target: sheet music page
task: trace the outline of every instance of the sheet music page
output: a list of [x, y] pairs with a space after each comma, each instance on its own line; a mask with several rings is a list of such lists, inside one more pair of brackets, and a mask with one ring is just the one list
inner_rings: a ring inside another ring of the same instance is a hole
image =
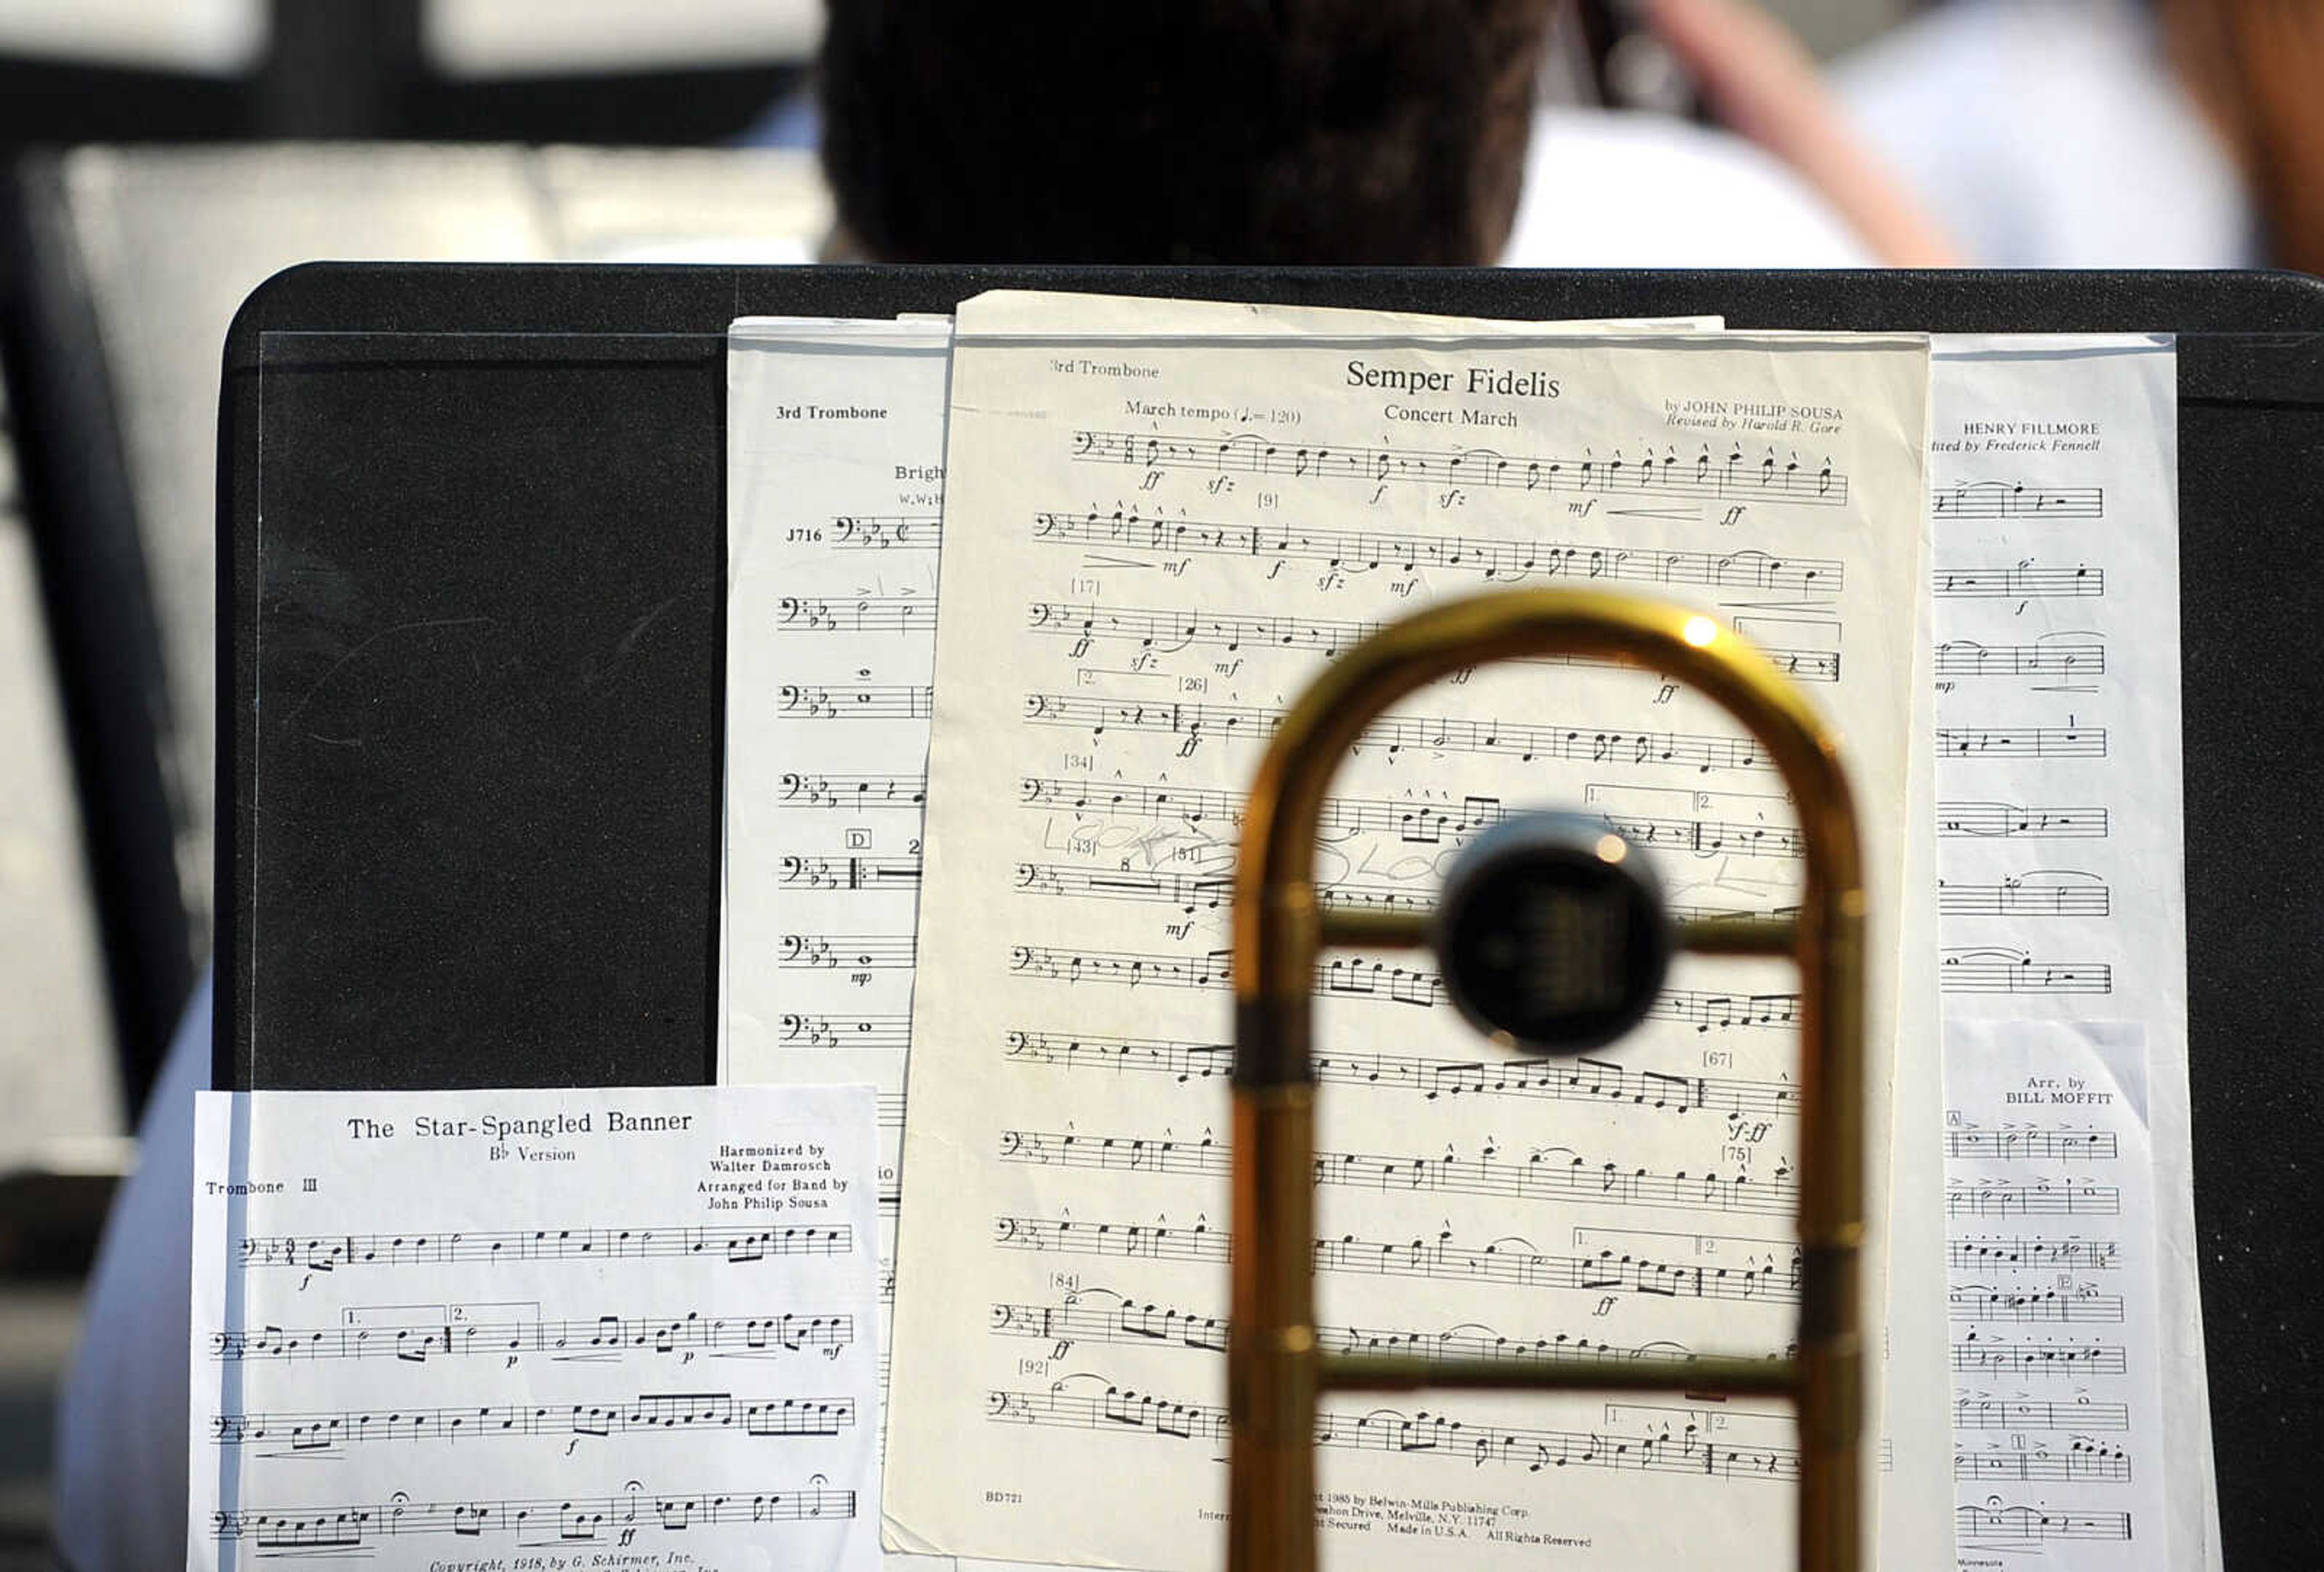
[[912, 978], [935, 619], [951, 328], [949, 322], [741, 319], [730, 328], [728, 373], [728, 719], [724, 1079], [742, 1084], [782, 1079], [795, 1050], [861, 1052], [872, 1083], [900, 1097]]
[[779, 1565], [866, 1572], [879, 1564], [873, 1092], [868, 1086], [796, 1088], [201, 1094], [196, 1114], [189, 1563], [197, 1568], [347, 1559], [415, 1569], [686, 1567], [711, 1572]]
[[[1866, 810], [1877, 913], [1895, 921], [1911, 749], [1927, 359], [1918, 340], [1723, 338], [1587, 343], [1342, 333], [1174, 338], [1151, 305], [998, 295], [964, 305], [955, 344], [911, 1105], [944, 1109], [941, 1124], [908, 1125], [896, 1329], [887, 1506], [890, 1543], [954, 1553], [1175, 1569], [1209, 1565], [1221, 1543], [1228, 1022], [1223, 919], [1240, 796], [1272, 717], [1329, 654], [1425, 597], [1499, 583], [1590, 581], [1683, 598], [1731, 617], [1813, 691], [1845, 730]], [[1425, 962], [1344, 956], [1322, 977], [1319, 1299], [1328, 1341], [1544, 1359], [1601, 1346], [1646, 1358], [1784, 1346], [1795, 1315], [1790, 1173], [1796, 982], [1781, 965], [1682, 962], [1652, 1030], [1582, 1062], [1505, 1062], [1450, 1016]], [[1471, 832], [1520, 805], [1587, 805], [1646, 842], [1685, 911], [1772, 911], [1796, 901], [1797, 843], [1766, 763], [1708, 704], [1647, 676], [1559, 664], [1491, 670], [1431, 690], [1375, 729], [1339, 781], [1324, 857], [1337, 899], [1400, 905], [1429, 898], [1446, 856]], [[1779, 1567], [1791, 1554], [1789, 1417], [1753, 1403], [1429, 1397], [1397, 1404], [1334, 1400], [1322, 1434], [1327, 1554], [1358, 1567], [1458, 1549], [1466, 1562], [1630, 1565], [1655, 1552]], [[1894, 1022], [1896, 928], [1882, 927], [1872, 1019]]]
[[[890, 705], [872, 715], [828, 697], [872, 686], [925, 689], [934, 681], [936, 583], [951, 328], [949, 319], [738, 319], [729, 336], [729, 689], [723, 1080], [739, 1083], [859, 1078], [881, 1088], [881, 1300], [891, 1305], [903, 1100], [928, 727], [925, 705]], [[1273, 313], [1263, 326], [1326, 328], [1350, 315], [1325, 308]], [[1713, 318], [1618, 324], [1636, 330], [1716, 331]], [[1508, 324], [1508, 331], [1586, 330], [1614, 323]]]
[[[2012, 1210], [2016, 1196], [2063, 1207], [2044, 1186], [2082, 1164], [2045, 1151], [2080, 1127], [2028, 1111], [2008, 1151], [1957, 1130], [1949, 1133], [1955, 1389], [1964, 1405], [2005, 1399], [2104, 1401], [2127, 1428], [2101, 1438], [2072, 1424], [2013, 1427], [2028, 1472], [2004, 1482], [1986, 1434], [1960, 1434], [1963, 1565], [2081, 1565], [2076, 1545], [1987, 1534], [1992, 1500], [2042, 1510], [2102, 1509], [2096, 1521], [2122, 1530], [2110, 1567], [2218, 1564], [2194, 1229], [2187, 1058], [2174, 346], [2167, 338], [1940, 338], [1932, 390], [1941, 948], [1948, 1074], [1966, 1073], [1957, 1041], [1971, 1022], [2127, 1022], [2140, 1027], [2152, 1060], [2152, 1189], [2153, 1210]], [[2119, 1319], [2114, 1251], [2139, 1253], [2156, 1230], [2161, 1322]], [[2108, 1252], [2076, 1261], [2008, 1262], [1990, 1254], [1989, 1241], [2023, 1233]]]
[[[2152, 1216], [2154, 1201], [2148, 1076], [2143, 1030], [2135, 1023], [1970, 1018], [1955, 1022], [1948, 1033], [1948, 1126], [1954, 1147], [1950, 1189], [1958, 1216], [1978, 1218], [1981, 1229], [1957, 1238], [1953, 1304], [1965, 1327], [1958, 1346], [1978, 1367], [1955, 1402], [1961, 1494], [1958, 1523], [1963, 1567], [2044, 1567], [2095, 1572], [2172, 1566], [2161, 1524], [2168, 1486], [2153, 1421], [2160, 1401], [2158, 1361], [2139, 1355], [2160, 1336], [2156, 1232], [2135, 1224]], [[2055, 1334], [2034, 1341], [2011, 1335], [2031, 1327]]]

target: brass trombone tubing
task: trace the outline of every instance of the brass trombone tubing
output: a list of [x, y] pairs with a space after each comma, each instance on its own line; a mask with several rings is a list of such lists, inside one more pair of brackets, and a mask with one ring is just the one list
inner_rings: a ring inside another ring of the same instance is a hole
[[[1685, 608], [1600, 591], [1520, 588], [1446, 601], [1380, 630], [1335, 660], [1282, 717], [1248, 795], [1234, 888], [1232, 965], [1236, 1013], [1232, 1288], [1230, 1327], [1230, 1572], [1314, 1572], [1314, 1434], [1316, 1394], [1326, 1388], [1437, 1384], [1747, 1392], [1786, 1395], [1797, 1404], [1800, 1433], [1799, 1559], [1807, 1572], [1854, 1572], [1860, 1564], [1861, 1336], [1858, 1262], [1865, 1233], [1864, 883], [1853, 800], [1835, 745], [1802, 696], [1737, 634]], [[1311, 978], [1324, 947], [1416, 948], [1430, 939], [1426, 914], [1323, 910], [1313, 878], [1316, 832], [1331, 781], [1370, 721], [1416, 689], [1474, 665], [1550, 654], [1592, 654], [1686, 681], [1720, 703], [1756, 735], [1785, 780], [1798, 811], [1806, 855], [1806, 887], [1796, 921], [1682, 924], [1680, 942], [1705, 954], [1791, 954], [1802, 972], [1801, 1309], [1796, 1356], [1787, 1361], [1706, 1360], [1669, 1372], [1581, 1366], [1547, 1381], [1454, 1364], [1323, 1355], [1314, 1341], [1312, 1282], [1314, 1109]]]

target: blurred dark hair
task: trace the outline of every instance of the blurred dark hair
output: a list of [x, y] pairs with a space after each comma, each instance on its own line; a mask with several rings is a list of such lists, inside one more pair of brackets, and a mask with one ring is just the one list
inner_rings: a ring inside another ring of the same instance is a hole
[[1549, 0], [1023, 0], [1003, 7], [964, 0], [831, 0], [822, 66], [824, 162], [845, 229], [872, 255], [896, 262], [1480, 264], [1494, 261], [1514, 212]]

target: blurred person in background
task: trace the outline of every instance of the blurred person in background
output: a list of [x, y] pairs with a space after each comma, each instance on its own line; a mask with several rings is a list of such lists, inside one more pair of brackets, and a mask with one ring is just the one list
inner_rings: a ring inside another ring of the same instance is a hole
[[[1726, 0], [1655, 0], [1651, 14], [1715, 106], [1766, 148], [1662, 117], [1582, 110], [1536, 114], [1534, 90], [1552, 0], [1199, 0], [1167, 8], [1051, 3], [1012, 11], [1012, 27], [955, 0], [834, 0], [822, 69], [822, 153], [840, 215], [834, 259], [930, 262], [1777, 266], [1941, 262], [1946, 246], [1855, 143], [1803, 50], [1760, 14]], [[179, 1031], [141, 1127], [142, 1163], [116, 1202], [90, 1282], [83, 1342], [60, 1410], [57, 1556], [68, 1572], [181, 1567], [186, 1560], [192, 1102], [210, 1078], [211, 992], [206, 977]]]
[[1978, 264], [2006, 266], [2292, 267], [2324, 272], [2324, 6], [2309, 0], [1960, 0], [1927, 15], [1841, 63], [1836, 82], [1862, 128]]
[[840, 216], [833, 259], [966, 262], [1704, 266], [1944, 265], [1953, 251], [1855, 134], [1803, 48], [1763, 12], [1733, 0], [1652, 0], [1638, 9], [1738, 136], [1656, 114], [1535, 106], [1545, 42], [1559, 0], [1210, 0], [1171, 7], [1038, 5], [1006, 29], [945, 0], [854, 0], [830, 7], [822, 82], [821, 150]]

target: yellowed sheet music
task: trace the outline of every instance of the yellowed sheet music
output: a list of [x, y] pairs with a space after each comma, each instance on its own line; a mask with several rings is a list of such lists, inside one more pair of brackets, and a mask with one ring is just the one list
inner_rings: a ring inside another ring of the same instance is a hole
[[[1873, 1020], [1891, 1028], [1913, 746], [1926, 352], [1919, 341], [1720, 338], [1582, 343], [1355, 331], [1185, 338], [1178, 308], [996, 295], [964, 306], [956, 339], [905, 1183], [886, 1507], [891, 1546], [963, 1555], [1176, 1569], [1210, 1566], [1220, 1549], [1227, 1018], [1222, 920], [1240, 795], [1272, 717], [1327, 656], [1422, 598], [1500, 583], [1582, 581], [1674, 596], [1725, 615], [1804, 683], [1845, 730], [1868, 815], [1882, 929]], [[1601, 1346], [1651, 1359], [1783, 1346], [1792, 1324], [1793, 981], [1782, 967], [1683, 965], [1648, 1033], [1584, 1062], [1506, 1063], [1451, 1019], [1425, 961], [1342, 958], [1322, 976], [1323, 1237], [1314, 1244], [1326, 1339], [1545, 1359]], [[1689, 911], [1771, 911], [1796, 899], [1797, 841], [1774, 775], [1711, 707], [1653, 679], [1572, 664], [1532, 664], [1432, 689], [1372, 733], [1344, 774], [1324, 832], [1336, 898], [1396, 907], [1428, 898], [1445, 857], [1473, 831], [1523, 805], [1584, 805], [1644, 840]], [[1459, 1552], [1465, 1565], [1633, 1565], [1656, 1555], [1779, 1567], [1790, 1552], [1789, 1419], [1753, 1403], [1457, 1398], [1331, 1405], [1323, 1430], [1327, 1553], [1344, 1567]], [[908, 701], [838, 685], [834, 707]], [[1901, 1291], [1936, 1294], [1934, 1256]]]

